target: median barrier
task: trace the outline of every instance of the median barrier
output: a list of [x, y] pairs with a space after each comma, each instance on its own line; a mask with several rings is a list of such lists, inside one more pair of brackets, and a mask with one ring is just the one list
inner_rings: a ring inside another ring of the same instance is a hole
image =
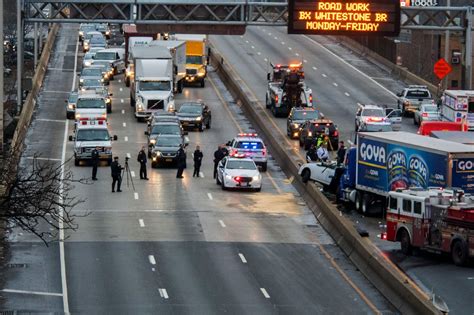
[[304, 184], [297, 173], [300, 161], [296, 160], [293, 149], [285, 147], [286, 139], [284, 134], [275, 131], [276, 126], [266, 110], [259, 106], [258, 101], [248, 87], [215, 47], [212, 47], [211, 63], [222, 80], [237, 102], [242, 104], [242, 109], [264, 139], [273, 156], [287, 176], [294, 178], [293, 184], [304, 199], [320, 223], [331, 236], [340, 248], [375, 287], [403, 314], [441, 314], [430, 301], [427, 295], [420, 291], [413, 281], [382, 255], [379, 249], [367, 238], [361, 237], [354, 227], [352, 222], [341, 214], [339, 210], [322, 194], [318, 186], [312, 183]]

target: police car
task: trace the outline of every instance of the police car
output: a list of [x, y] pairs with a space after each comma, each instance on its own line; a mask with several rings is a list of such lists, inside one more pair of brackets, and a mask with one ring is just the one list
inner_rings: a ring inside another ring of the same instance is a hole
[[223, 190], [232, 188], [237, 189], [249, 189], [257, 191], [260, 191], [262, 186], [262, 177], [254, 161], [250, 158], [245, 157], [243, 154], [225, 157], [219, 162], [218, 166], [216, 179], [216, 183], [221, 186]]
[[91, 153], [94, 148], [99, 148], [99, 158], [102, 160], [106, 160], [109, 165], [112, 161], [112, 147], [111, 140], [117, 140], [117, 136], [115, 135], [111, 137], [107, 128], [107, 124], [104, 119], [98, 120], [86, 120], [84, 119], [77, 122], [74, 136], [69, 136], [69, 141], [74, 141], [74, 153], [75, 165], [79, 166], [81, 160], [91, 160]]
[[254, 161], [257, 166], [260, 166], [262, 171], [265, 172], [267, 169], [267, 163], [268, 159], [267, 154], [267, 150], [262, 139], [258, 137], [258, 135], [254, 133], [240, 133], [232, 140], [227, 143], [229, 154], [231, 156], [243, 155], [244, 156], [250, 158]]
[[75, 110], [75, 120], [85, 119], [94, 120], [103, 119], [107, 119], [107, 108], [106, 99], [103, 94], [99, 94], [94, 90], [89, 90], [85, 91], [81, 91], [79, 92]]
[[386, 123], [391, 124], [386, 115], [385, 109], [379, 106], [375, 105], [370, 105], [358, 104], [358, 108], [356, 113], [355, 122], [355, 131], [359, 131], [359, 129], [363, 126], [386, 124]]

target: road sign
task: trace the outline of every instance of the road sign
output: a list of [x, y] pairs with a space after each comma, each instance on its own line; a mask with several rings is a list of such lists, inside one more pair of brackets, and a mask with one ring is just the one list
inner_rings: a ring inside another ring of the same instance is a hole
[[398, 36], [400, 31], [400, 3], [393, 0], [360, 0], [356, 1], [336, 0], [288, 0], [288, 10], [289, 14], [288, 29], [288, 34], [350, 35], [368, 35], [391, 36]]
[[441, 80], [452, 71], [452, 67], [450, 65], [444, 58], [440, 58], [434, 65], [434, 70], [433, 70], [436, 76]]

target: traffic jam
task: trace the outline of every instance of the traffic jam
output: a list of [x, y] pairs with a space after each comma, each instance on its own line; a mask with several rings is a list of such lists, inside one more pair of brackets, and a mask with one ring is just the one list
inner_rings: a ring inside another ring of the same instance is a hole
[[[286, 133], [289, 139], [297, 142], [306, 155], [306, 163], [301, 164], [298, 173], [304, 183], [314, 182], [321, 186], [328, 197], [365, 215], [386, 216], [386, 223], [380, 236], [383, 240], [401, 243], [402, 253], [409, 254], [415, 248], [449, 254], [456, 265], [465, 265], [474, 255], [474, 178], [474, 147], [470, 131], [474, 131], [474, 91], [462, 90], [446, 90], [437, 98], [425, 85], [409, 85], [397, 94], [397, 104], [358, 104], [354, 114], [353, 139], [342, 139], [336, 122], [324, 115], [316, 105], [317, 93], [307, 86], [302, 62], [271, 64], [265, 96], [265, 106], [271, 115], [286, 120]], [[130, 89], [130, 104], [133, 108], [135, 118], [143, 129], [146, 153], [154, 169], [179, 165], [179, 150], [189, 145], [189, 132], [207, 132], [212, 129], [212, 111], [204, 102], [198, 99], [188, 99], [178, 104], [173, 97], [189, 88], [205, 88], [209, 60], [207, 35], [159, 34], [155, 36], [135, 36], [132, 25], [124, 25], [119, 32], [127, 34], [121, 46], [109, 46], [107, 42], [111, 35], [111, 26], [104, 24], [80, 24], [79, 35], [84, 55], [78, 81], [78, 90], [72, 91], [66, 102], [66, 118], [75, 120], [74, 134], [68, 138], [74, 142], [74, 158], [76, 166], [85, 165], [91, 160], [93, 148], [99, 148], [99, 157], [110, 165], [113, 158], [113, 143], [118, 138], [110, 133], [107, 126], [108, 115], [114, 112], [109, 85], [118, 75], [123, 75], [122, 87]], [[268, 152], [263, 139], [256, 133], [240, 133], [221, 146], [222, 155], [215, 163], [215, 182], [224, 189], [262, 191], [262, 172], [267, 172]], [[402, 131], [402, 123], [408, 121], [418, 127], [417, 134]]]

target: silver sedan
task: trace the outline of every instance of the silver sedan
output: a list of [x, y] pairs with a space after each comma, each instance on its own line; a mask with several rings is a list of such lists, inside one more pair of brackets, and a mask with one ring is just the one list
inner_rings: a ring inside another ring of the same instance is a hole
[[420, 125], [422, 121], [440, 121], [441, 119], [439, 111], [437, 105], [431, 104], [424, 104], [420, 106], [419, 110], [415, 111], [414, 114], [414, 124], [416, 125]]

